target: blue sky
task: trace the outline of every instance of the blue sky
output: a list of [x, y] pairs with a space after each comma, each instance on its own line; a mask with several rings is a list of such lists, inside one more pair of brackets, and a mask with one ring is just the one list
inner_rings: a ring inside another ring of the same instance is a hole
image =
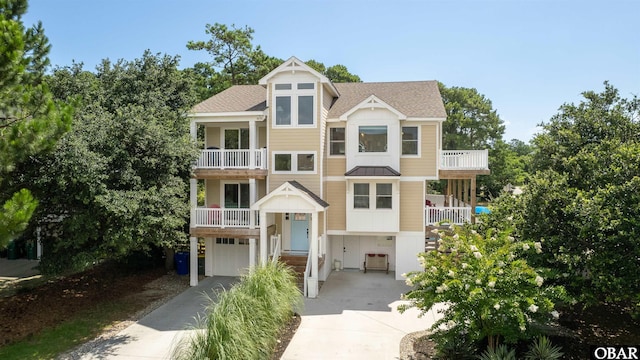
[[469, 0], [465, 1], [339, 0], [246, 1], [182, 0], [30, 0], [28, 13], [23, 19], [27, 26], [41, 20], [52, 47], [50, 57], [52, 65], [67, 66], [74, 60], [85, 64], [85, 69], [92, 70], [103, 58], [135, 60], [148, 48], [153, 52], [181, 56], [181, 68], [211, 59], [207, 53], [186, 50], [188, 40], [207, 40], [205, 24], [221, 23], [241, 27], [247, 25], [255, 30], [253, 45], [260, 45], [266, 54], [284, 59], [295, 56], [303, 60], [315, 59], [328, 66], [342, 64], [365, 81], [439, 80], [448, 86], [473, 87], [490, 99], [506, 125], [505, 140], [514, 138], [530, 141], [538, 123], [549, 120], [563, 103], [581, 101], [580, 93], [587, 90], [602, 91], [605, 79], [620, 90], [623, 97], [629, 98], [640, 93], [640, 1], [630, 0], [572, 1], [568, 0]]

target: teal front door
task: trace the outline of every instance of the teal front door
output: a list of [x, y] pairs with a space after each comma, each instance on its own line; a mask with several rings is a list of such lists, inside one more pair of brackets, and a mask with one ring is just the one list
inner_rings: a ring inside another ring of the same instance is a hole
[[309, 250], [309, 243], [308, 239], [309, 233], [309, 214], [299, 213], [293, 213], [291, 221], [291, 250], [294, 251], [305, 251], [305, 252]]

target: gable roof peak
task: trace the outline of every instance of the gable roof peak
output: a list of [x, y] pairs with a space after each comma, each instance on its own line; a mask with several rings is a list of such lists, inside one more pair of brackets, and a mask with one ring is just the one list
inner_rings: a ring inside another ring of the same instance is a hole
[[276, 74], [284, 72], [290, 72], [294, 73], [298, 71], [308, 72], [319, 79], [321, 83], [331, 90], [334, 96], [339, 96], [339, 93], [333, 83], [324, 75], [307, 65], [301, 60], [294, 56], [291, 57], [259, 80], [259, 85], [266, 85]]

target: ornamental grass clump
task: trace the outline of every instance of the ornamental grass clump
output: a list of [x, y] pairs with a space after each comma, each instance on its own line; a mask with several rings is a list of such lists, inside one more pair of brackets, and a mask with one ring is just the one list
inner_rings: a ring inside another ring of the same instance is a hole
[[205, 319], [199, 319], [198, 325], [191, 336], [181, 341], [175, 349], [172, 358], [177, 359], [214, 359], [218, 360], [231, 359], [266, 359], [270, 358], [278, 338], [279, 331], [291, 318], [296, 310], [302, 303], [302, 295], [295, 282], [295, 275], [290, 268], [280, 263], [270, 264], [255, 268], [242, 278], [240, 282], [230, 289], [219, 293], [216, 300], [210, 300]]
[[477, 344], [486, 339], [489, 348], [495, 349], [501, 341], [512, 343], [533, 337], [535, 333], [531, 325], [535, 323], [544, 323], [559, 316], [553, 307], [556, 302], [566, 300], [565, 289], [559, 286], [551, 286], [545, 282], [543, 270], [530, 267], [524, 258], [525, 254], [543, 252], [541, 243], [516, 242], [509, 231], [496, 232], [489, 230], [484, 236], [468, 227], [455, 227], [445, 233], [434, 229], [438, 239], [438, 250], [420, 254], [417, 258], [424, 270], [405, 274], [407, 284], [414, 288], [403, 297], [410, 302], [400, 308], [401, 312], [413, 306], [425, 313], [439, 302], [448, 305], [442, 312], [443, 317], [431, 326], [432, 336], [436, 344], [445, 343], [461, 334]]

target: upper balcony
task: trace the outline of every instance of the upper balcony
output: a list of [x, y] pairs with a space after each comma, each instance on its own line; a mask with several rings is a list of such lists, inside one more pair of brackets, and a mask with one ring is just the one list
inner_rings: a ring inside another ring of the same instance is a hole
[[488, 163], [488, 150], [442, 150], [440, 153], [440, 178], [447, 178], [464, 175], [486, 175], [490, 174]]
[[267, 174], [267, 148], [251, 150], [247, 149], [221, 149], [211, 148], [202, 150], [196, 162], [194, 172], [196, 178], [218, 178], [222, 179], [227, 178], [249, 178], [264, 179]]

